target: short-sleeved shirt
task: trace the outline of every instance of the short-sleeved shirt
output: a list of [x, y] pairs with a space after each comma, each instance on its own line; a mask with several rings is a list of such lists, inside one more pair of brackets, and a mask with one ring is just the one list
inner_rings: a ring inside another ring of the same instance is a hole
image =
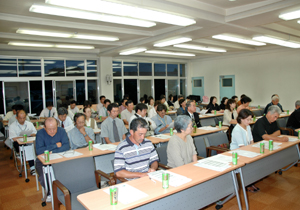
[[[12, 124], [16, 121], [17, 121], [16, 116], [17, 115], [14, 115], [9, 118], [8, 126], [10, 126]], [[26, 116], [26, 121], [31, 122], [29, 117], [28, 116], [27, 114]]]
[[161, 118], [158, 114], [152, 118], [151, 119], [155, 122], [157, 126], [155, 130], [155, 134], [168, 133], [170, 133], [170, 130], [168, 129], [163, 130], [162, 132], [159, 132], [159, 130], [167, 125], [170, 125], [172, 122], [172, 120], [170, 116], [165, 115], [164, 118]]
[[[69, 138], [70, 144], [71, 149], [75, 149], [87, 146], [88, 144], [85, 139], [85, 138], [81, 132], [80, 132], [76, 126], [67, 133]], [[95, 142], [95, 137], [94, 132], [92, 128], [84, 127], [85, 129], [86, 134], [88, 135], [93, 142]]]
[[17, 137], [19, 137], [21, 132], [24, 131], [28, 131], [32, 130], [32, 133], [35, 134], [37, 133], [36, 129], [33, 124], [33, 123], [27, 121], [26, 120], [22, 126], [17, 120], [13, 122], [9, 127], [9, 138], [11, 139]]
[[279, 130], [279, 129], [278, 125], [276, 121], [272, 123], [269, 123], [269, 122], [266, 117], [266, 116], [261, 117], [263, 118], [258, 119], [254, 125], [253, 132], [252, 131], [254, 142], [257, 142], [263, 140], [262, 136], [265, 134], [267, 134], [269, 135]]
[[126, 170], [130, 172], [139, 172], [144, 173], [148, 172], [149, 168], [149, 167], [153, 162], [158, 161], [158, 156], [156, 151], [151, 141], [147, 139], [144, 139], [142, 143], [138, 145], [134, 144], [129, 138], [130, 135], [128, 135], [125, 140], [118, 145], [116, 149], [114, 163], [114, 171], [115, 173], [122, 170]]
[[[74, 124], [74, 123], [68, 115], [65, 120], [66, 121], [63, 121], [64, 128], [71, 126], [75, 125]], [[62, 127], [62, 121], [57, 117], [58, 122], [59, 120], [59, 125], [57, 126]]]
[[135, 112], [133, 109], [131, 113], [126, 109], [122, 111], [121, 114], [121, 118], [122, 120], [126, 119], [128, 123], [130, 121], [131, 115], [132, 117], [135, 113]]
[[300, 108], [296, 110], [290, 115], [290, 116], [287, 122], [287, 126], [286, 124], [287, 127], [292, 127], [294, 129], [300, 128]]
[[74, 109], [71, 109], [69, 105], [68, 111], [72, 112], [74, 115], [79, 112], [79, 110], [77, 106], [74, 107]]
[[232, 135], [232, 137], [230, 147], [231, 150], [239, 148], [239, 145], [243, 145], [246, 146], [250, 144], [253, 139], [252, 132], [251, 133], [251, 128], [249, 125], [246, 127], [246, 131], [244, 128], [242, 128], [238, 123], [234, 128], [231, 135]]
[[99, 112], [99, 116], [106, 117], [109, 115], [106, 108], [104, 107], [102, 107]]
[[101, 125], [101, 136], [102, 138], [106, 137], [110, 138], [109, 139], [112, 143], [116, 142], [114, 138], [113, 127], [113, 120], [115, 120], [119, 136], [120, 141], [122, 141], [123, 135], [127, 133], [128, 131], [125, 126], [123, 122], [123, 121], [118, 118], [113, 119], [109, 116]]
[[103, 104], [102, 103], [98, 103], [100, 104], [97, 104], [97, 111], [99, 115], [101, 109], [103, 108]]
[[[57, 118], [57, 111], [55, 107], [51, 107], [53, 108], [50, 110], [47, 108], [46, 108], [43, 110], [42, 111], [40, 114], [40, 117], [48, 117], [52, 117]], [[49, 110], [50, 112], [50, 116], [49, 115]]]
[[189, 135], [186, 137], [187, 141], [186, 142], [176, 135], [173, 135], [170, 139], [168, 143], [167, 150], [167, 159], [168, 163], [167, 165], [171, 167], [177, 167], [193, 162], [193, 156], [197, 154], [193, 141], [192, 137]]

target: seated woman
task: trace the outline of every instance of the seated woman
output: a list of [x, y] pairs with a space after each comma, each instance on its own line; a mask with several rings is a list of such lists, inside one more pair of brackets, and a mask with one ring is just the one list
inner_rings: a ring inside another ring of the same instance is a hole
[[235, 109], [236, 105], [236, 101], [233, 99], [229, 99], [226, 105], [226, 108], [224, 112], [223, 121], [223, 125], [225, 126], [229, 126], [229, 128], [232, 124], [236, 124], [236, 120], [238, 115], [236, 110]]
[[150, 119], [157, 115], [157, 111], [156, 113], [157, 107], [160, 103], [161, 105], [161, 101], [160, 100], [156, 100], [154, 104], [154, 105], [155, 106], [150, 109], [148, 109], [148, 116]]
[[227, 102], [228, 102], [228, 98], [227, 97], [223, 97], [221, 101], [220, 108], [221, 110], [225, 110]]
[[247, 109], [251, 110], [250, 109], [249, 105], [252, 100], [250, 100], [252, 99], [246, 96], [244, 96], [241, 100], [241, 105], [239, 105], [237, 109], [237, 113], [239, 114], [239, 112], [243, 109]]
[[[173, 95], [171, 93], [168, 97], [169, 100], [167, 102], [170, 108], [172, 109], [173, 109], [174, 105], [173, 99]], [[171, 108], [171, 107], [172, 107], [173, 108]]]
[[222, 112], [219, 106], [216, 102], [217, 102], [217, 98], [214, 96], [213, 95], [210, 99], [210, 101], [207, 107], [208, 110], [207, 113], [214, 113], [215, 109], [217, 112], [218, 113], [222, 113], [223, 111]]
[[180, 99], [179, 102], [180, 107], [181, 108], [177, 109], [177, 116], [180, 115], [184, 115], [186, 112], [186, 103], [185, 99]]
[[164, 104], [159, 104], [157, 107], [157, 115], [152, 118], [151, 118], [155, 123], [157, 126], [155, 130], [155, 134], [170, 133], [170, 128], [174, 128], [171, 117], [167, 115], [166, 116], [167, 108]]
[[99, 128], [97, 126], [96, 120], [92, 118], [91, 117], [92, 111], [91, 113], [91, 108], [87, 107], [83, 109], [84, 115], [85, 113], [86, 118], [84, 126], [89, 127], [90, 127], [93, 129]]
[[[251, 111], [247, 109], [242, 109], [239, 113], [237, 119], [238, 124], [235, 126], [232, 132], [232, 137], [230, 146], [230, 150], [236, 149], [253, 143], [253, 138], [250, 125], [249, 125], [252, 121], [252, 117], [253, 115]], [[250, 192], [256, 192], [260, 190], [261, 189], [257, 188], [254, 184], [248, 186], [247, 189]]]
[[191, 134], [193, 129], [192, 125], [192, 121], [190, 117], [186, 115], [181, 115], [176, 118], [176, 119], [174, 123], [175, 128], [177, 131], [170, 139], [168, 143], [167, 150], [167, 165], [170, 167], [178, 167], [192, 162], [196, 162], [197, 160], [197, 154], [193, 141], [193, 139], [190, 134]]

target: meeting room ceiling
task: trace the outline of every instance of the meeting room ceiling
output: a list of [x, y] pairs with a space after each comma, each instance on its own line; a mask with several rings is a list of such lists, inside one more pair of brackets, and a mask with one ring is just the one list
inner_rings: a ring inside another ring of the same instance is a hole
[[[29, 11], [33, 4], [48, 5], [45, 0], [0, 0], [0, 51], [4, 52], [15, 51], [24, 52], [24, 56], [28, 52], [57, 52], [91, 54], [99, 56], [110, 56], [116, 58], [146, 57], [190, 59], [195, 59], [234, 54], [267, 50], [292, 49], [269, 43], [263, 46], [256, 46], [212, 38], [216, 35], [227, 35], [250, 40], [257, 36], [268, 36], [282, 40], [295, 42], [300, 44], [300, 26], [299, 22], [300, 18], [291, 20], [284, 20], [279, 18], [279, 14], [300, 10], [300, 0], [238, 0], [234, 1], [224, 0], [133, 0], [107, 1], [166, 13], [192, 19], [196, 23], [186, 26], [182, 26], [154, 21], [156, 25], [151, 27], [132, 26], [121, 24], [100, 21], [38, 13]], [[26, 29], [78, 35], [117, 37], [118, 41], [107, 41], [49, 36], [16, 33], [18, 29]], [[160, 42], [183, 37], [192, 39], [184, 44], [202, 47], [200, 50], [175, 47], [171, 45], [162, 47], [153, 46]], [[92, 49], [57, 48], [7, 45], [10, 42], [46, 44], [51, 46], [62, 45], [92, 46]], [[145, 51], [129, 55], [119, 55], [124, 51], [137, 49], [143, 47]], [[145, 53], [153, 50], [179, 53], [174, 55]], [[227, 52], [215, 52], [202, 50], [206, 48], [223, 50]], [[181, 53], [195, 54], [187, 57], [180, 54]], [[79, 11], [90, 12], [84, 8]], [[103, 13], [92, 11], [98, 15]]]

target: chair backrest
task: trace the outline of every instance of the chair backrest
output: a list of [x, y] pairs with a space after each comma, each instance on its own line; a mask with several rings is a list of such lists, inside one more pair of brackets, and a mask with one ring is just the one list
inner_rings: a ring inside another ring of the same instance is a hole
[[[223, 144], [229, 144], [228, 138], [226, 133], [222, 132], [218, 132], [220, 133], [215, 133], [207, 135], [206, 141], [206, 145], [209, 146], [217, 146]], [[217, 153], [216, 151], [212, 151], [211, 154], [212, 155], [216, 155]]]
[[204, 140], [204, 137], [206, 136], [197, 136], [195, 137], [194, 138], [194, 142], [198, 156], [206, 158], [207, 157], [206, 150], [206, 144]]
[[54, 164], [52, 165], [55, 176], [55, 178], [61, 182], [71, 193], [79, 192], [96, 186], [95, 171], [95, 167], [93, 157], [87, 157], [85, 158], [79, 158]]
[[278, 118], [277, 121], [278, 126], [281, 127], [286, 127], [286, 119], [284, 118]]
[[218, 125], [220, 120], [223, 124], [223, 116], [218, 116], [220, 117], [215, 117], [214, 120], [215, 120], [215, 124]]
[[164, 143], [159, 146], [161, 147], [157, 147], [156, 150], [158, 154], [159, 158], [159, 163], [161, 163], [165, 165], [167, 165], [168, 161], [167, 163], [167, 147], [168, 143]]
[[200, 122], [202, 126], [211, 126], [211, 125], [215, 126], [216, 124], [215, 120], [212, 116], [211, 118], [208, 118], [200, 119]]
[[254, 116], [255, 114], [256, 118], [258, 116], [262, 116], [262, 114], [261, 110], [255, 110], [251, 112], [253, 113]]

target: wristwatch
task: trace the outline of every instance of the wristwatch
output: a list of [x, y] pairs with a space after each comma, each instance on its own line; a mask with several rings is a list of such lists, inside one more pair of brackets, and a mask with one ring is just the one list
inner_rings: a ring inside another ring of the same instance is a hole
[[84, 136], [85, 138], [87, 136], [87, 132]]

